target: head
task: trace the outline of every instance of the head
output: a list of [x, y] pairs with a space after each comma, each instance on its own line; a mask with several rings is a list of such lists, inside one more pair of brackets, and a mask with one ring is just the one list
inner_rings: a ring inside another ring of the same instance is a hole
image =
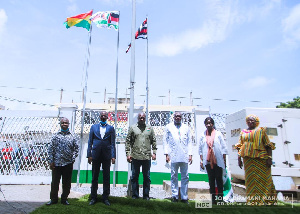
[[104, 111], [103, 110], [100, 114], [100, 119], [102, 123], [103, 121], [103, 123], [107, 121], [108, 117], [108, 113]]
[[181, 124], [182, 116], [181, 112], [175, 112], [174, 117], [174, 124], [176, 125], [180, 125]]
[[210, 133], [214, 128], [214, 124], [215, 124], [213, 119], [211, 117], [207, 117], [204, 121], [205, 126]]
[[62, 130], [67, 130], [69, 127], [69, 120], [67, 118], [63, 117], [64, 118], [61, 118], [60, 122], [60, 126]]
[[246, 118], [246, 122], [248, 126], [249, 129], [254, 129], [259, 126], [259, 119], [256, 115], [252, 114], [248, 115]]
[[143, 111], [142, 113], [139, 113], [138, 116], [138, 124], [141, 125], [145, 125], [146, 119], [146, 115]]

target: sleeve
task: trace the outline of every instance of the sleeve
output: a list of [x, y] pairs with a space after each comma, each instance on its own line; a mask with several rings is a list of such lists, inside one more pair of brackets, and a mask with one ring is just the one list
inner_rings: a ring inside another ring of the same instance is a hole
[[133, 144], [132, 139], [133, 141], [132, 134], [133, 136], [133, 131], [132, 127], [130, 127], [126, 138], [125, 147], [126, 156], [130, 156], [131, 154], [131, 145]]
[[48, 148], [48, 160], [49, 164], [53, 163], [54, 161], [54, 151], [55, 153], [54, 149], [55, 151], [54, 144], [56, 136], [55, 134], [51, 139], [51, 141]]
[[239, 137], [239, 141], [236, 145], [235, 143], [235, 147], [239, 152], [243, 144], [242, 136], [242, 132], [241, 132]]
[[190, 132], [190, 128], [188, 127], [187, 126], [188, 130], [187, 132], [188, 138], [188, 155], [193, 155], [193, 146]]
[[77, 135], [75, 135], [73, 141], [73, 146], [74, 150], [72, 163], [73, 162], [74, 163], [77, 156], [78, 156], [79, 148], [78, 143], [79, 145], [79, 136]]
[[112, 127], [111, 142], [111, 156], [112, 158], [116, 158], [116, 151], [115, 140], [116, 136], [114, 127]]
[[163, 148], [165, 156], [167, 154], [169, 154], [169, 142], [168, 144], [169, 138], [169, 133], [168, 126], [166, 126], [165, 129], [163, 137]]
[[90, 157], [92, 157], [91, 151], [92, 149], [93, 141], [93, 137], [94, 133], [93, 128], [94, 125], [93, 125], [90, 130], [88, 144], [87, 154], [87, 158]]
[[157, 150], [156, 138], [155, 133], [153, 128], [151, 126], [151, 138], [152, 150], [154, 154], [156, 154]]
[[269, 139], [268, 134], [267, 136], [266, 129], [264, 128], [262, 128], [262, 141], [264, 146], [267, 147], [271, 148], [273, 150], [276, 148], [274, 144], [275, 143], [272, 143]]
[[228, 155], [228, 151], [226, 143], [223, 137], [223, 135], [220, 131], [219, 134], [219, 136], [218, 136], [221, 147], [222, 155], [226, 154], [227, 155]]

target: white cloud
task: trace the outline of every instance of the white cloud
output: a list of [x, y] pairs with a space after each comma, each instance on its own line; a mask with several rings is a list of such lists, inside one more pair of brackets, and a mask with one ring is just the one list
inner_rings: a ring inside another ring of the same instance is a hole
[[8, 18], [4, 9], [0, 9], [0, 37], [1, 35], [4, 31], [6, 23], [8, 19]]
[[185, 51], [190, 51], [197, 50], [210, 44], [215, 43], [219, 43], [225, 40], [230, 33], [232, 28], [236, 25], [239, 25], [268, 15], [273, 8], [280, 4], [280, 0], [267, 1], [259, 7], [255, 5], [251, 7], [244, 6], [240, 2], [235, 0], [225, 1], [218, 0], [212, 1], [210, 0], [206, 2], [208, 6], [207, 10], [210, 18], [202, 23], [204, 24], [196, 29], [189, 29], [176, 35], [166, 35], [159, 41], [151, 45], [152, 47], [151, 54], [159, 56], [173, 56], [181, 53]]
[[300, 38], [300, 3], [293, 8], [288, 16], [284, 19], [283, 18], [282, 24], [284, 36], [284, 42], [292, 47], [296, 48], [297, 47], [299, 46]]
[[275, 81], [273, 80], [275, 79], [269, 79], [265, 77], [259, 76], [257, 76], [257, 77], [249, 79], [246, 81], [242, 83], [244, 88], [250, 89], [255, 88], [265, 87], [266, 86]]

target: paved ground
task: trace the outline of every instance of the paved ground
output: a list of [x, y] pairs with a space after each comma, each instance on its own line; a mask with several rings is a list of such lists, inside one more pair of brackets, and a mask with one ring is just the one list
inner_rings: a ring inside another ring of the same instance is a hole
[[[49, 198], [50, 192], [50, 185], [0, 185], [0, 214], [19, 214], [30, 213], [35, 209], [41, 206], [50, 200]], [[78, 198], [82, 196], [82, 194], [75, 192], [71, 191], [69, 198]]]

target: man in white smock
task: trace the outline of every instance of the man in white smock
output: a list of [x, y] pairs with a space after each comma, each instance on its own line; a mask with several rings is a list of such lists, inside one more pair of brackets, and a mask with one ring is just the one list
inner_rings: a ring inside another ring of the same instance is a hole
[[182, 115], [179, 111], [174, 114], [174, 123], [171, 123], [166, 126], [163, 140], [164, 152], [166, 156], [166, 160], [167, 164], [171, 159], [171, 182], [172, 198], [172, 202], [178, 202], [178, 170], [180, 167], [181, 179], [181, 202], [188, 203], [188, 184], [189, 180], [188, 169], [188, 164], [192, 164], [192, 143], [190, 135], [190, 130], [188, 125], [182, 123], [181, 118], [182, 120]]

